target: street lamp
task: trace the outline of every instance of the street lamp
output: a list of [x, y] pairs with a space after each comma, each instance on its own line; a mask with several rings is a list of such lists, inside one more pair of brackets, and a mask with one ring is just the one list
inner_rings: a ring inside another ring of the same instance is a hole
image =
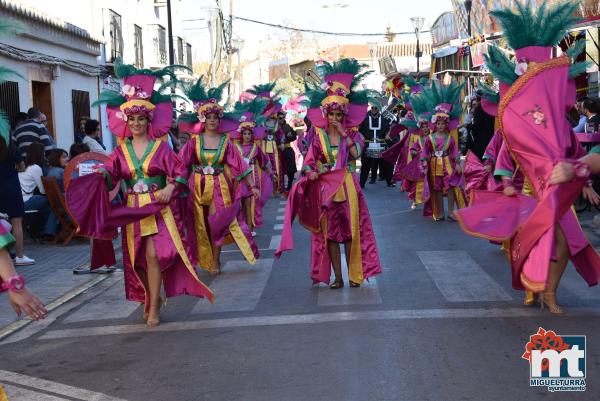
[[372, 70], [374, 68], [374, 64], [373, 60], [376, 54], [375, 55], [377, 48], [377, 43], [375, 42], [369, 42], [367, 43], [371, 57], [371, 66]]
[[419, 72], [419, 60], [422, 54], [421, 55], [420, 46], [420, 35], [424, 22], [424, 17], [417, 17], [419, 16], [410, 18], [412, 24], [415, 31], [416, 39], [416, 51], [417, 67], [416, 71], [418, 75]]
[[339, 38], [337, 34], [336, 13], [336, 9], [339, 8], [344, 8], [348, 7], [348, 4], [338, 2], [338, 3], [327, 4], [322, 6], [322, 8], [332, 8], [333, 10], [334, 29], [336, 40], [336, 60], [339, 59]]

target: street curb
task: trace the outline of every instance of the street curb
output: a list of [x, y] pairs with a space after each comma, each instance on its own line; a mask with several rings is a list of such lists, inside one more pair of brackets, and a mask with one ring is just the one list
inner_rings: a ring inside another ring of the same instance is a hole
[[[48, 313], [73, 299], [87, 290], [95, 286], [110, 277], [112, 275], [108, 274], [95, 277], [95, 278], [69, 291], [46, 306]], [[0, 331], [0, 342], [4, 339], [33, 322], [30, 317], [26, 317], [10, 324], [1, 330]]]

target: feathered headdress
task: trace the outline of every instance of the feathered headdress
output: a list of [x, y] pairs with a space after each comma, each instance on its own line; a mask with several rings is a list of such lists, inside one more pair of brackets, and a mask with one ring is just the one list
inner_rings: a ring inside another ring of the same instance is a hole
[[[116, 136], [122, 139], [132, 135], [127, 125], [128, 116], [139, 114], [145, 115], [150, 120], [149, 135], [153, 139], [162, 137], [167, 134], [172, 125], [173, 111], [172, 100], [178, 96], [171, 94], [166, 90], [181, 84], [176, 75], [178, 69], [189, 69], [184, 66], [176, 65], [168, 66], [158, 70], [138, 69], [132, 65], [124, 64], [118, 58], [115, 63], [115, 76], [123, 80], [123, 84], [120, 92], [106, 90], [100, 93], [99, 97], [91, 106], [106, 104], [110, 131]], [[161, 84], [159, 88], [154, 90], [156, 82]]]
[[[489, 46], [488, 53], [485, 57], [488, 68], [503, 84], [512, 85], [527, 69], [528, 63], [546, 61], [552, 57], [552, 48], [558, 44], [567, 34], [568, 30], [578, 21], [575, 12], [579, 6], [579, 1], [565, 1], [556, 5], [548, 10], [545, 0], [534, 13], [528, 1], [524, 3], [516, 1], [516, 12], [508, 8], [490, 12], [490, 15], [498, 21], [502, 27], [504, 35], [508, 43], [515, 51], [515, 57], [516, 61], [510, 60], [508, 56], [496, 46]], [[578, 39], [565, 53], [573, 61], [569, 69], [569, 77], [572, 78], [584, 72], [588, 64], [587, 62], [574, 63], [574, 59], [582, 52], [585, 46], [585, 41]]]
[[254, 140], [261, 139], [264, 133], [264, 127], [262, 126], [268, 117], [262, 113], [269, 106], [269, 100], [261, 97], [257, 97], [252, 100], [244, 102], [237, 102], [234, 107], [236, 113], [240, 114], [238, 129], [234, 131], [232, 131], [230, 135], [232, 139], [241, 139], [241, 135], [244, 130], [250, 129], [253, 134]]
[[218, 131], [220, 133], [229, 132], [237, 129], [237, 120], [240, 113], [230, 112], [225, 112], [224, 108], [221, 104], [224, 90], [230, 81], [227, 81], [214, 88], [208, 88], [204, 82], [204, 76], [201, 76], [195, 83], [184, 86], [184, 93], [194, 105], [194, 113], [184, 113], [179, 117], [178, 124], [181, 129], [185, 132], [198, 134], [204, 130], [204, 122], [208, 114], [216, 114], [220, 120]]
[[373, 71], [360, 72], [367, 66], [354, 59], [341, 59], [332, 63], [327, 62], [321, 67], [324, 77], [323, 85], [319, 86], [305, 82], [305, 95], [307, 99], [305, 103], [308, 108], [308, 117], [315, 126], [325, 128], [327, 124], [326, 114], [332, 110], [341, 110], [345, 116], [344, 123], [345, 127], [354, 127], [359, 125], [365, 117], [369, 103], [381, 107], [377, 99], [379, 95], [376, 91], [367, 89], [359, 90], [358, 86], [363, 78]]
[[431, 86], [423, 88], [422, 92], [411, 97], [411, 102], [415, 111], [418, 110], [423, 112], [428, 111], [431, 113], [431, 123], [433, 124], [440, 119], [446, 119], [449, 123], [449, 130], [452, 131], [458, 124], [459, 118], [462, 112], [461, 100], [461, 94], [464, 84], [459, 84], [453, 80], [449, 85], [444, 85], [439, 81], [433, 79]]
[[267, 106], [263, 112], [267, 116], [271, 116], [278, 113], [282, 110], [282, 105], [280, 102], [280, 92], [273, 92], [276, 85], [276, 81], [271, 82], [271, 83], [255, 85], [251, 88], [245, 91], [248, 93], [256, 97], [269, 100]]
[[[22, 32], [25, 28], [17, 22], [10, 20], [0, 20], [0, 37], [8, 35], [15, 32]], [[10, 138], [10, 124], [6, 116], [2, 110], [0, 110], [0, 136], [4, 139], [6, 144], [8, 145]], [[23, 78], [20, 74], [13, 70], [7, 67], [0, 66], [0, 83], [2, 83], [8, 78], [12, 76], [16, 76]]]

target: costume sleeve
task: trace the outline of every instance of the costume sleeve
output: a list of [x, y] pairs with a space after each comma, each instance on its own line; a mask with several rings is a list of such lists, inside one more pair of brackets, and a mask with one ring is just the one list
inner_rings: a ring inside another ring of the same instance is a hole
[[494, 174], [495, 176], [508, 177], [510, 178], [514, 175], [515, 169], [514, 163], [511, 156], [505, 143], [503, 143], [501, 147], [496, 161]]
[[118, 156], [119, 148], [116, 148], [109, 157], [102, 167], [101, 166], [98, 170], [99, 173], [103, 174], [105, 180], [109, 191], [112, 190], [119, 181], [122, 175], [121, 172], [121, 166], [120, 159]]
[[424, 138], [424, 144], [422, 149], [420, 158], [422, 161], [431, 159], [432, 150], [430, 136], [428, 136]]
[[258, 145], [256, 149], [256, 154], [255, 156], [256, 162], [259, 166], [261, 168], [264, 170], [268, 171], [269, 175], [272, 175], [272, 171], [270, 161], [268, 157], [265, 154], [260, 148]]
[[305, 174], [310, 171], [319, 172], [317, 165], [320, 155], [320, 144], [318, 140], [314, 140], [314, 138], [310, 145], [307, 153], [304, 159], [303, 165], [301, 171], [304, 175]]
[[574, 159], [578, 159], [586, 155], [587, 153], [586, 151], [578, 140], [573, 131], [571, 131], [569, 135], [570, 135], [571, 145], [570, 143], [569, 149], [567, 155], [567, 157]]
[[357, 158], [360, 158], [364, 148], [364, 139], [362, 135], [359, 131], [353, 131], [350, 133], [350, 137], [355, 144], [357, 149]]
[[461, 155], [458, 149], [458, 147], [453, 137], [450, 136], [449, 141], [448, 150], [450, 159], [459, 160]]
[[194, 137], [190, 138], [183, 148], [178, 152], [178, 157], [181, 163], [189, 170], [193, 164], [199, 164], [197, 158], [196, 149], [198, 137], [194, 136]]
[[230, 167], [232, 174], [238, 182], [242, 180], [252, 172], [252, 168], [245, 162], [241, 154], [235, 145], [231, 141], [227, 141], [225, 152], [224, 162]]
[[493, 164], [497, 158], [497, 154], [499, 149], [499, 147], [502, 141], [502, 136], [497, 130], [485, 150], [483, 157], [483, 161]]

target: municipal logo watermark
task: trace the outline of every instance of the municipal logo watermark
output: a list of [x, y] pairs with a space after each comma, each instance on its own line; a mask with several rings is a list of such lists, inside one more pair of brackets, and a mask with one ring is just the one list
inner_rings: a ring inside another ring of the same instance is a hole
[[537, 333], [530, 336], [530, 340], [525, 346], [525, 352], [521, 358], [528, 360], [530, 365], [530, 387], [547, 387], [548, 391], [586, 391], [586, 335], [558, 335], [553, 331], [540, 327]]

